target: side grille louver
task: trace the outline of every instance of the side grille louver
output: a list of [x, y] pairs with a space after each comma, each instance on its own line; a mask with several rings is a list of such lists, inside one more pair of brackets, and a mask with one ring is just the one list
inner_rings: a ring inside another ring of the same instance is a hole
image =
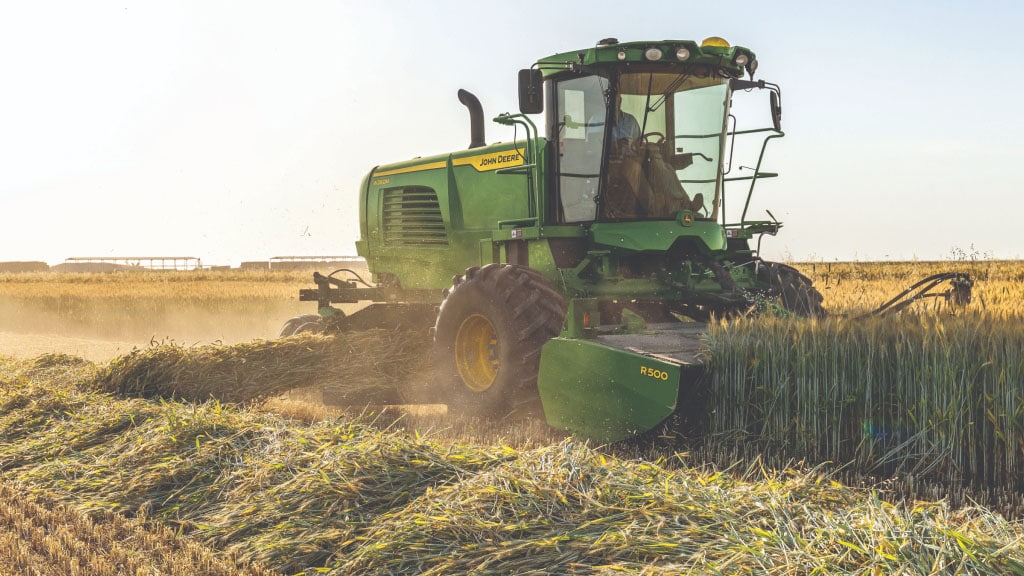
[[436, 192], [429, 188], [419, 187], [384, 190], [382, 215], [383, 225], [383, 237], [385, 245], [408, 246], [445, 246], [449, 244], [439, 203]]

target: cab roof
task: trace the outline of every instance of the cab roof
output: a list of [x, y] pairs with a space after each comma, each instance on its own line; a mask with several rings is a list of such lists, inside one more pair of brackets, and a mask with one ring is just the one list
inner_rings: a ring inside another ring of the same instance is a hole
[[681, 63], [711, 67], [730, 77], [742, 77], [745, 71], [752, 77], [757, 68], [756, 56], [751, 50], [741, 46], [731, 46], [724, 38], [710, 37], [699, 43], [692, 40], [673, 40], [620, 42], [614, 38], [602, 39], [595, 47], [552, 55], [538, 60], [536, 65], [545, 77], [566, 71], [577, 72], [588, 66], [607, 64], [650, 63]]

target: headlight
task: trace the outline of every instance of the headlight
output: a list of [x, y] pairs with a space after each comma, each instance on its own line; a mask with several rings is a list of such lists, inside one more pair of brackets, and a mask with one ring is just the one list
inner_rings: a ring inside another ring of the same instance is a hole
[[690, 54], [689, 49], [681, 47], [676, 50], [676, 56], [677, 60], [681, 61], [685, 61], [689, 58]]
[[650, 47], [645, 52], [645, 58], [650, 61], [655, 61], [661, 59], [663, 55], [662, 51], [658, 48], [654, 47]]
[[619, 52], [618, 50], [617, 56], [618, 60], [623, 61], [626, 59], [627, 55], [625, 51], [624, 50], [620, 50]]
[[743, 53], [739, 53], [734, 59], [734, 63], [740, 67], [744, 67], [748, 63], [749, 59], [748, 55]]

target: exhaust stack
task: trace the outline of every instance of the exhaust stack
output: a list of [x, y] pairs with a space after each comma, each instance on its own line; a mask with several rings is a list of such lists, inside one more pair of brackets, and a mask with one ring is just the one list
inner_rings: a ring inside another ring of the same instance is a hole
[[459, 101], [468, 108], [470, 114], [471, 130], [471, 141], [469, 147], [471, 149], [485, 146], [483, 110], [481, 105], [477, 97], [471, 93], [463, 89], [459, 89], [458, 94]]

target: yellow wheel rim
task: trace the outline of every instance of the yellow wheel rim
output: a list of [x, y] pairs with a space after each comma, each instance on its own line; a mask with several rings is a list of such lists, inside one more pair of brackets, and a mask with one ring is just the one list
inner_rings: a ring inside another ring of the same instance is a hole
[[475, 392], [484, 392], [493, 385], [499, 367], [497, 335], [493, 326], [487, 318], [477, 313], [466, 318], [459, 327], [455, 340], [455, 361], [458, 372], [465, 386]]

